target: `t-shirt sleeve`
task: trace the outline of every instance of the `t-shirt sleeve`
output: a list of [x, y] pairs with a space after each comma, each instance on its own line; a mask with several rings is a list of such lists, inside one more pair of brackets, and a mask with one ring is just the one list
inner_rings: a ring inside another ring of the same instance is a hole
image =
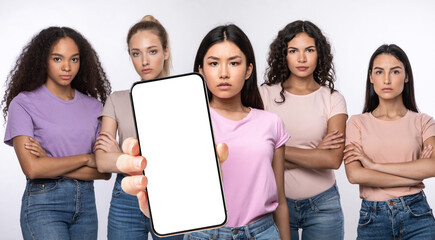
[[268, 107], [269, 95], [267, 91], [267, 86], [265, 85], [261, 86], [259, 88], [260, 95], [264, 106], [264, 108], [266, 111]]
[[277, 121], [277, 134], [275, 148], [276, 149], [280, 147], [286, 143], [289, 140], [290, 136], [287, 132], [284, 124], [282, 120], [277, 116], [276, 115]]
[[11, 102], [8, 109], [8, 118], [5, 133], [4, 143], [10, 146], [13, 146], [13, 138], [19, 136], [27, 136], [34, 137], [34, 129], [32, 117], [26, 108], [24, 99], [20, 96], [16, 96]]
[[422, 135], [423, 141], [425, 141], [429, 138], [433, 136], [435, 136], [435, 123], [434, 118], [426, 114], [422, 114]]
[[347, 116], [347, 109], [345, 100], [343, 95], [336, 91], [334, 91], [331, 95], [331, 108], [329, 118], [330, 118], [338, 114], [346, 114]]
[[351, 141], [357, 142], [357, 143], [361, 144], [361, 127], [357, 117], [353, 116], [349, 119], [349, 120], [346, 127], [346, 141], [345, 145], [347, 145], [351, 143]]
[[113, 94], [109, 96], [106, 101], [102, 111], [101, 112], [98, 117], [101, 120], [102, 117], [105, 116], [109, 117], [115, 120], [116, 120], [116, 118], [115, 107], [112, 99], [113, 95]]

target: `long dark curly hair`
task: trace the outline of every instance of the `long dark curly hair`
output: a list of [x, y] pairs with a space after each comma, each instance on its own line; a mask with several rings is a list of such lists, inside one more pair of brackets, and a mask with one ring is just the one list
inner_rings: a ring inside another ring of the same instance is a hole
[[[252, 73], [248, 79], [244, 83], [244, 85], [241, 91], [241, 102], [245, 106], [264, 110], [264, 106], [259, 92], [257, 83], [256, 66], [254, 51], [250, 41], [246, 34], [237, 26], [233, 24], [222, 25], [210, 30], [201, 42], [196, 55], [193, 68], [194, 72], [199, 72], [199, 67], [203, 68], [204, 58], [208, 50], [215, 44], [226, 41], [230, 41], [237, 45], [246, 57], [246, 65], [252, 64], [253, 68]], [[213, 96], [209, 90], [208, 93], [209, 101], [211, 101]]]
[[333, 56], [331, 53], [331, 47], [328, 41], [321, 31], [316, 25], [309, 21], [303, 21], [299, 20], [288, 24], [283, 29], [279, 31], [278, 35], [275, 40], [271, 43], [269, 55], [267, 60], [268, 64], [265, 75], [266, 79], [263, 84], [270, 85], [268, 86], [280, 83], [282, 88], [280, 94], [282, 101], [275, 101], [279, 103], [285, 102], [283, 83], [289, 78], [291, 73], [286, 60], [287, 52], [287, 45], [298, 33], [305, 33], [315, 40], [315, 44], [318, 55], [316, 68], [313, 74], [314, 80], [320, 85], [329, 87], [331, 90], [331, 94], [334, 90], [335, 72], [333, 62]]
[[20, 92], [34, 90], [43, 85], [47, 79], [47, 68], [49, 55], [52, 47], [55, 44], [62, 38], [70, 37], [77, 44], [80, 55], [80, 67], [77, 74], [71, 83], [71, 87], [84, 94], [100, 100], [104, 104], [111, 91], [111, 86], [102, 67], [97, 54], [88, 41], [78, 32], [68, 27], [50, 27], [43, 30], [35, 36], [32, 39], [24, 48], [17, 60], [15, 66], [11, 71], [6, 82], [7, 88], [3, 99], [1, 105], [5, 104], [3, 111], [4, 119], [6, 120], [9, 106], [13, 98], [17, 96]]

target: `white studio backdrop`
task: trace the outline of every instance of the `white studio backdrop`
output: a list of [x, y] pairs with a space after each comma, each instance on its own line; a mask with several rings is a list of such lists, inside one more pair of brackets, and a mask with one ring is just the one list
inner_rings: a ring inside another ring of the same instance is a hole
[[[332, 45], [337, 78], [336, 87], [346, 98], [349, 115], [360, 113], [364, 104], [365, 81], [369, 58], [375, 49], [383, 43], [396, 43], [406, 51], [413, 67], [417, 101], [420, 111], [435, 117], [434, 94], [435, 84], [433, 72], [435, 65], [435, 1], [384, 0], [349, 1], [341, 0], [321, 1], [309, 0], [265, 1], [253, 0], [237, 1], [231, 0], [209, 1], [194, 0], [162, 1], [133, 0], [129, 1], [99, 0], [56, 1], [52, 0], [30, 1], [19, 0], [13, 1], [0, 0], [0, 73], [1, 95], [3, 99], [6, 79], [22, 49], [36, 33], [49, 26], [69, 26], [81, 32], [96, 49], [114, 91], [128, 89], [134, 81], [139, 80], [127, 53], [126, 36], [128, 29], [146, 14], [152, 14], [165, 26], [169, 34], [173, 60], [172, 74], [180, 74], [192, 71], [195, 54], [201, 40], [209, 30], [221, 24], [234, 23], [243, 29], [251, 40], [256, 54], [259, 84], [263, 82], [267, 53], [271, 42], [285, 25], [295, 20], [310, 20], [320, 27]], [[0, 144], [2, 171], [0, 178], [2, 193], [0, 197], [0, 239], [21, 239], [19, 216], [22, 195], [25, 185], [25, 178], [12, 147]], [[347, 180], [343, 165], [336, 173], [345, 219], [345, 239], [355, 239], [360, 205], [358, 186], [350, 184]], [[99, 219], [99, 239], [106, 239], [108, 210], [115, 177], [108, 181], [96, 181], [95, 187]], [[425, 180], [428, 199], [431, 206], [435, 206], [435, 180]], [[0, 137], [4, 137], [4, 121], [1, 117]]]

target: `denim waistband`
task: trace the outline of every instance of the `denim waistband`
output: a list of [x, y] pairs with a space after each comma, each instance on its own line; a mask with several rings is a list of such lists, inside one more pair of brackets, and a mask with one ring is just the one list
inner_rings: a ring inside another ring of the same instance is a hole
[[416, 194], [410, 195], [409, 195], [383, 201], [370, 201], [362, 199], [361, 208], [364, 208], [373, 210], [380, 209], [389, 209], [393, 208], [407, 210], [411, 204], [422, 200], [426, 198], [426, 197], [423, 191], [420, 192]]
[[231, 237], [235, 235], [242, 234], [244, 233], [248, 239], [252, 238], [264, 231], [275, 224], [272, 214], [269, 214], [252, 223], [245, 226], [237, 227], [221, 227], [216, 229], [208, 230], [203, 231], [203, 233], [209, 234], [211, 239], [216, 239], [227, 238]]
[[93, 180], [87, 181], [79, 180], [71, 178], [67, 178], [61, 177], [59, 178], [47, 178], [31, 179], [27, 178], [27, 181], [30, 185], [30, 183], [35, 184], [51, 182], [62, 181], [68, 181], [85, 182], [92, 183], [95, 181]]
[[337, 195], [339, 195], [338, 188], [336, 183], [334, 183], [334, 185], [325, 191], [316, 195], [312, 197], [300, 200], [296, 200], [287, 198], [288, 201], [290, 201], [294, 202], [295, 206], [300, 206], [306, 204], [311, 204], [315, 203], [322, 202], [331, 198]]

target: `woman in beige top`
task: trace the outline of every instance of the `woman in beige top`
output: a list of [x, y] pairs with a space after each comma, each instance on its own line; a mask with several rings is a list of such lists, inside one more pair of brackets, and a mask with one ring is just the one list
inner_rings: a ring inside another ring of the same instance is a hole
[[[105, 173], [118, 173], [113, 191], [108, 222], [108, 239], [147, 239], [149, 231], [153, 234], [153, 239], [160, 239], [152, 233], [149, 218], [143, 215], [140, 210], [136, 196], [132, 196], [124, 192], [121, 187], [121, 182], [124, 176], [116, 164], [118, 157], [122, 155], [120, 148], [115, 139], [118, 132], [120, 144], [127, 138], [132, 137], [136, 138], [136, 133], [130, 99], [128, 90], [114, 92], [107, 100], [103, 110], [100, 115], [102, 122], [102, 126], [100, 134], [96, 142], [96, 159], [98, 170]], [[136, 71], [144, 82], [145, 81], [169, 75], [170, 59], [170, 53], [168, 41], [168, 36], [165, 29], [154, 17], [147, 15], [142, 20], [131, 27], [127, 36], [128, 51]], [[182, 239], [182, 236], [172, 236], [164, 239]], [[145, 165], [145, 160], [141, 160], [138, 165]]]
[[435, 239], [435, 220], [422, 190], [424, 186], [421, 180], [435, 176], [435, 157], [432, 153], [432, 147], [435, 143], [435, 122], [432, 117], [418, 112], [414, 96], [414, 84], [411, 66], [405, 52], [398, 46], [392, 44], [380, 46], [371, 57], [369, 64], [366, 87], [366, 97], [364, 109], [362, 114], [352, 116], [347, 124], [346, 137], [346, 147], [344, 153], [346, 171], [349, 181], [353, 184], [359, 184], [362, 201], [358, 230], [358, 239]]

